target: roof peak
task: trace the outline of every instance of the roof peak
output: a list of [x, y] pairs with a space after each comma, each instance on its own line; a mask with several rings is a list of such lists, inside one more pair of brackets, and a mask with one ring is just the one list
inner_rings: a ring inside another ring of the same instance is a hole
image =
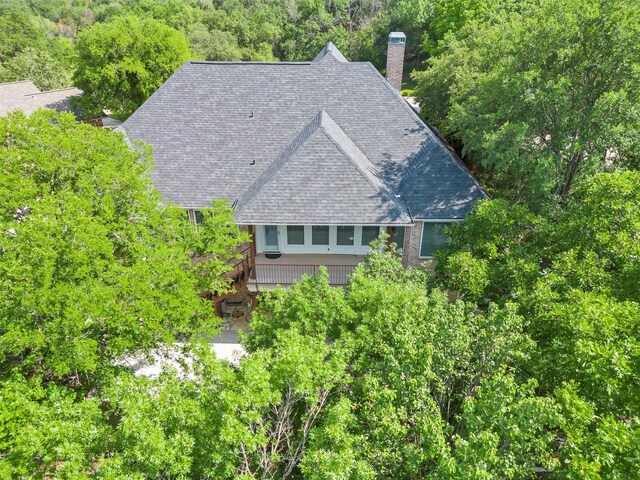
[[328, 41], [325, 46], [319, 54], [313, 59], [312, 63], [317, 63], [325, 61], [329, 59], [337, 63], [350, 63], [346, 58], [331, 41]]
[[376, 167], [366, 155], [353, 141], [325, 110], [321, 110], [316, 117], [319, 123], [319, 128], [322, 128], [327, 136], [370, 184], [375, 189], [395, 204], [399, 211], [405, 211], [406, 209], [395, 194], [380, 178], [380, 173]]
[[320, 131], [324, 133], [326, 139], [332, 143], [340, 152], [343, 157], [357, 170], [362, 177], [394, 213], [395, 217], [405, 224], [412, 223], [406, 208], [399, 199], [380, 178], [380, 174], [376, 167], [371, 161], [335, 121], [326, 110], [321, 109], [274, 161], [262, 172], [250, 186], [237, 200], [235, 205], [237, 214], [242, 214], [247, 205], [255, 198], [266, 184], [272, 181], [285, 164], [291, 160], [298, 150], [302, 148], [316, 132]]

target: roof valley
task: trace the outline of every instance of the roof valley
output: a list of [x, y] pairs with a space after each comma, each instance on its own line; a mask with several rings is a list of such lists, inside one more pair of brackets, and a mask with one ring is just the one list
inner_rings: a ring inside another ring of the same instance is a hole
[[[308, 213], [315, 217], [320, 204], [335, 214], [332, 220], [349, 218], [356, 223], [358, 215], [352, 204], [359, 203], [364, 220], [374, 218], [373, 206], [377, 205], [380, 222], [397, 220], [398, 211], [411, 211], [415, 219], [463, 218], [475, 200], [486, 196], [473, 177], [460, 166], [456, 157], [369, 63], [348, 62], [333, 44], [328, 44], [311, 63], [187, 62], [124, 123], [123, 128], [131, 140], [142, 140], [154, 146], [154, 168], [150, 175], [165, 200], [189, 208], [200, 208], [210, 204], [213, 198], [233, 201], [240, 211], [268, 190], [272, 204], [269, 214], [276, 219], [279, 208], [292, 212], [285, 202], [292, 201], [302, 217]], [[276, 221], [265, 214], [260, 223]], [[322, 138], [316, 132], [322, 127]]]
[[[291, 161], [296, 162], [295, 154], [320, 131], [324, 137], [338, 151], [343, 159], [343, 169], [348, 163], [356, 171], [375, 194], [353, 199], [355, 203], [375, 204], [386, 212], [389, 218], [388, 223], [395, 223], [408, 224], [412, 223], [408, 210], [391, 190], [378, 176], [376, 167], [325, 110], [321, 110], [314, 117], [279, 155], [256, 179], [234, 204], [236, 211], [236, 218], [241, 222], [255, 223], [255, 217], [263, 204], [269, 203], [269, 197], [263, 191], [277, 176], [280, 171]], [[315, 179], [318, 184], [326, 184], [328, 189], [332, 179], [329, 172], [315, 171]], [[355, 179], [351, 176], [351, 182], [355, 184]], [[267, 196], [261, 199], [260, 193]]]

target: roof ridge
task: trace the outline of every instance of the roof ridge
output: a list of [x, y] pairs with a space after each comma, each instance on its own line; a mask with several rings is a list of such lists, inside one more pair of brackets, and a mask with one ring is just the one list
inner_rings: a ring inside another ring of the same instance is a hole
[[[437, 135], [430, 126], [401, 95], [399, 91], [394, 88], [380, 73], [370, 62], [366, 62], [369, 66], [377, 75], [394, 95], [396, 99], [400, 102], [406, 111], [411, 115], [418, 126], [423, 127], [428, 131], [427, 135], [432, 137], [443, 150], [447, 153], [449, 157], [460, 170], [469, 176], [479, 189], [488, 196], [488, 194], [484, 188], [471, 172], [469, 168], [465, 165], [455, 152], [452, 153], [451, 148], [441, 135]], [[404, 183], [407, 176], [406, 174], [400, 181], [400, 184]]]
[[270, 182], [286, 162], [317, 130], [321, 129], [325, 135], [348, 160], [373, 189], [386, 198], [393, 204], [400, 215], [405, 214], [409, 215], [406, 207], [383, 181], [375, 174], [378, 170], [373, 163], [325, 110], [321, 109], [284, 150], [279, 155], [252, 183], [238, 198], [234, 204], [237, 215], [256, 196], [263, 186]]
[[309, 65], [313, 62], [305, 61], [306, 62], [282, 61], [213, 61], [195, 60], [191, 60], [186, 63], [193, 64], [210, 65]]
[[380, 172], [367, 156], [325, 110], [320, 110], [320, 127], [324, 130], [328, 137], [343, 154], [355, 167], [359, 172], [378, 193], [385, 195], [393, 202], [400, 212], [407, 212], [406, 208], [398, 199], [396, 195], [376, 174]]
[[76, 87], [72, 86], [73, 87], [68, 87], [57, 89], [45, 91], [36, 92], [34, 93], [26, 94], [23, 96], [30, 96], [41, 95], [50, 93], [54, 93], [66, 91], [71, 90], [81, 90]]
[[265, 184], [271, 180], [280, 169], [287, 159], [291, 157], [298, 149], [318, 128], [322, 111], [317, 114], [313, 118], [276, 158], [272, 163], [263, 170], [242, 194], [238, 198], [235, 203], [237, 213], [258, 193]]
[[33, 81], [29, 79], [25, 79], [27, 80], [21, 80], [17, 81], [7, 82], [0, 83], [0, 86], [11, 85], [13, 85], [23, 83], [30, 83], [34, 85], [35, 87], [35, 83], [33, 83]]

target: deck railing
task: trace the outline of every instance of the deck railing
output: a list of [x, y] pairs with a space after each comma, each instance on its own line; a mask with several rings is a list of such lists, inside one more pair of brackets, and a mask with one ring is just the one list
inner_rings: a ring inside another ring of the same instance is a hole
[[242, 256], [239, 258], [233, 258], [225, 263], [230, 266], [230, 269], [224, 274], [226, 278], [231, 278], [231, 277], [235, 279], [248, 277], [250, 273], [251, 266], [250, 255], [250, 246], [245, 247], [240, 249], [236, 252]]
[[[229, 267], [222, 275], [223, 278], [229, 281], [229, 285], [234, 287], [236, 291], [249, 284], [249, 279], [252, 273], [253, 266], [251, 262], [249, 247], [242, 247], [237, 252], [241, 257], [229, 259], [225, 264]], [[219, 303], [226, 298], [230, 294], [235, 290], [233, 290], [220, 292], [216, 291], [203, 291], [200, 295], [211, 300], [216, 305], [216, 311], [218, 315], [223, 315], [219, 309]]]
[[[278, 264], [255, 264], [255, 278], [250, 279], [250, 283], [255, 284], [284, 285], [289, 285], [296, 281], [301, 279], [305, 275], [313, 275], [317, 273], [321, 265], [300, 265]], [[326, 268], [329, 276], [329, 283], [332, 285], [347, 285], [349, 274], [355, 269], [355, 265], [329, 265], [324, 267]]]

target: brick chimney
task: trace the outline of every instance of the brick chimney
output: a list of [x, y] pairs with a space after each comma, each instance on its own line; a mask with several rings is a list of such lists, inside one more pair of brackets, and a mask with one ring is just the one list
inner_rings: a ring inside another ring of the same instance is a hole
[[404, 56], [406, 40], [406, 35], [402, 32], [390, 32], [388, 39], [388, 50], [387, 57], [386, 78], [399, 92], [401, 89], [403, 73]]

